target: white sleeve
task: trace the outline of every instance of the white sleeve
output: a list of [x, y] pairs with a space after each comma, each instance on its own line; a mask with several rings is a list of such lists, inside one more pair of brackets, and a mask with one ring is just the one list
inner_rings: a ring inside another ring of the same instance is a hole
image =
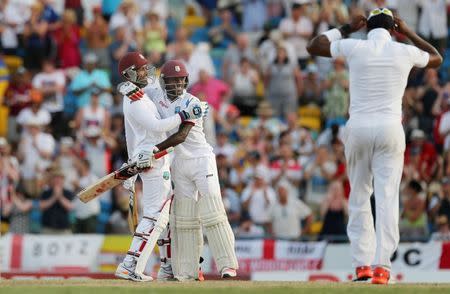
[[246, 201], [250, 198], [250, 192], [251, 190], [247, 188], [242, 192], [241, 199], [241, 201], [242, 203]]
[[338, 40], [331, 42], [330, 47], [330, 52], [332, 57], [335, 58], [340, 57], [344, 57], [348, 59], [353, 51], [357, 44], [358, 40], [350, 39], [341, 39], [343, 40]]
[[416, 67], [423, 68], [427, 66], [430, 57], [428, 52], [426, 52], [414, 46], [409, 45], [405, 45], [408, 47], [406, 47], [409, 53], [409, 55], [411, 59], [411, 63]]
[[297, 212], [300, 218], [303, 219], [310, 215], [312, 211], [311, 210], [303, 201], [296, 199], [296, 206]]
[[449, 131], [449, 117], [448, 113], [447, 113], [443, 115], [439, 125], [439, 133], [440, 135], [444, 135], [445, 133]]
[[39, 77], [41, 77], [38, 73], [32, 80], [32, 84], [33, 88], [40, 88], [41, 86], [41, 78]]
[[[156, 132], [167, 132], [175, 128], [181, 124], [181, 117], [177, 114], [174, 115], [165, 119], [158, 119], [156, 116], [157, 111], [155, 105], [152, 110], [150, 103], [154, 103], [149, 100], [144, 102], [144, 98], [140, 100], [131, 103], [130, 108], [130, 114], [134, 120], [145, 128], [149, 131]], [[123, 97], [127, 100], [128, 98]]]

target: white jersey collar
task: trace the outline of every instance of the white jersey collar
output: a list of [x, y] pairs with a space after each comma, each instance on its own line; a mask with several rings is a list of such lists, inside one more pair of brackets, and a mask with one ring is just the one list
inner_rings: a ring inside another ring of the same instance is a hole
[[392, 38], [390, 34], [386, 29], [382, 28], [375, 28], [377, 29], [372, 29], [368, 34], [367, 36], [369, 40], [390, 40], [388, 41], [392, 40]]

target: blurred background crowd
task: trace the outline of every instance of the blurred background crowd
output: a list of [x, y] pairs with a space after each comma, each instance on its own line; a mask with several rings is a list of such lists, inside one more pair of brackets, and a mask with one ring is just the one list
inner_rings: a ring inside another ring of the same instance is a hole
[[[366, 14], [375, 7], [389, 7], [423, 37], [437, 47], [446, 59], [441, 69], [412, 70], [404, 98], [404, 126], [407, 136], [404, 173], [401, 188], [401, 210], [400, 229], [402, 241], [450, 238], [450, 98], [448, 32], [449, 0], [440, 0], [134, 0], [2, 0], [0, 6], [0, 189], [2, 232], [27, 233], [128, 233], [127, 217], [128, 193], [120, 185], [87, 205], [74, 198], [79, 190], [127, 162], [121, 98], [115, 87], [122, 81], [117, 71], [118, 60], [128, 51], [141, 51], [157, 69], [168, 59], [184, 60], [190, 74], [188, 91], [211, 104], [211, 112], [205, 122], [207, 138], [216, 153], [223, 200], [236, 237], [266, 237], [290, 239], [345, 241], [349, 189], [341, 132], [348, 116], [349, 94], [348, 70], [343, 59], [311, 58], [306, 50], [307, 41], [326, 30], [346, 24], [353, 15]], [[365, 38], [364, 31], [353, 34], [353, 38]], [[402, 35], [393, 35], [397, 41], [407, 42]], [[138, 195], [143, 190], [138, 182]]]

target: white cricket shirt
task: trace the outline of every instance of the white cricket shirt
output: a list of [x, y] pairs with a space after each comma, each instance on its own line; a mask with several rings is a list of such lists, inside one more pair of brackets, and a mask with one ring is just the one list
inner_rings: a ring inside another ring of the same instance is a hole
[[367, 125], [382, 124], [394, 122], [401, 122], [402, 110], [402, 99], [410, 70], [413, 66], [424, 67], [429, 63], [429, 53], [412, 46], [393, 41], [388, 31], [381, 28], [370, 30], [367, 40], [347, 39], [332, 41], [330, 49], [332, 57], [344, 56], [348, 64], [350, 76], [350, 106], [349, 113], [351, 122], [356, 122], [360, 125]]
[[161, 119], [157, 109], [153, 102], [145, 95], [142, 99], [135, 101], [130, 100], [127, 96], [124, 96], [123, 101], [123, 106], [125, 129], [125, 135], [129, 159], [136, 157], [142, 150], [152, 151], [154, 146], [167, 138], [166, 132], [175, 128], [181, 123], [181, 119], [179, 115], [173, 115], [165, 119]]
[[[175, 156], [185, 159], [189, 159], [203, 157], [213, 155], [213, 147], [207, 142], [203, 128], [203, 118], [186, 121], [184, 123], [192, 123], [193, 125], [187, 137], [183, 143], [175, 146]], [[162, 117], [169, 117], [174, 115], [182, 110], [187, 108], [190, 103], [200, 103], [200, 100], [196, 97], [184, 91], [184, 93], [174, 101], [170, 101], [166, 96], [165, 92], [158, 85], [154, 84], [152, 86], [145, 89], [148, 96], [153, 101]], [[179, 128], [172, 128], [169, 133], [171, 135], [177, 132]]]

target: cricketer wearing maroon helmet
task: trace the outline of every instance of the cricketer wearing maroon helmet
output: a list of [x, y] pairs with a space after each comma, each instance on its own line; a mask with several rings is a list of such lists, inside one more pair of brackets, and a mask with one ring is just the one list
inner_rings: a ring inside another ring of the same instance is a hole
[[[167, 138], [166, 132], [189, 121], [189, 119], [201, 118], [208, 105], [200, 103], [192, 103], [181, 108], [179, 112], [162, 120], [154, 103], [149, 99], [134, 101], [125, 96], [123, 100], [123, 108], [127, 149], [129, 160], [136, 161], [137, 167], [142, 170], [139, 174], [143, 183], [143, 193], [142, 198], [143, 216], [136, 229], [128, 252], [122, 263], [120, 263], [115, 273], [117, 277], [137, 281], [152, 281], [151, 277], [143, 274], [149, 256], [159, 238], [165, 238], [160, 236], [166, 229], [168, 221], [172, 195], [170, 173], [169, 169], [170, 165], [167, 157], [155, 160], [152, 155], [160, 150], [155, 145], [164, 143]], [[119, 62], [119, 72], [128, 81], [128, 85], [134, 85], [141, 88], [147, 86], [150, 76], [151, 68], [144, 56], [137, 52], [128, 52]], [[140, 93], [145, 99], [146, 94]]]
[[[183, 124], [177, 129], [172, 130], [168, 140], [156, 146], [161, 150], [176, 145], [171, 169], [174, 183], [174, 199], [170, 219], [172, 255], [167, 257], [158, 277], [164, 279], [164, 273], [170, 274], [173, 268], [174, 277], [179, 280], [187, 280], [198, 279], [198, 262], [203, 246], [203, 240], [202, 227], [203, 227], [217, 267], [222, 278], [235, 277], [238, 264], [234, 248], [234, 236], [226, 215], [221, 196], [216, 162], [212, 147], [206, 142], [202, 119], [193, 119], [190, 124]], [[158, 85], [146, 87], [145, 91], [155, 104], [162, 117], [168, 117], [176, 113], [191, 103], [200, 103], [198, 98], [186, 92], [189, 75], [183, 62], [176, 60], [169, 60], [162, 67]], [[129, 92], [132, 97], [135, 90]], [[122, 95], [127, 93], [121, 90]]]

